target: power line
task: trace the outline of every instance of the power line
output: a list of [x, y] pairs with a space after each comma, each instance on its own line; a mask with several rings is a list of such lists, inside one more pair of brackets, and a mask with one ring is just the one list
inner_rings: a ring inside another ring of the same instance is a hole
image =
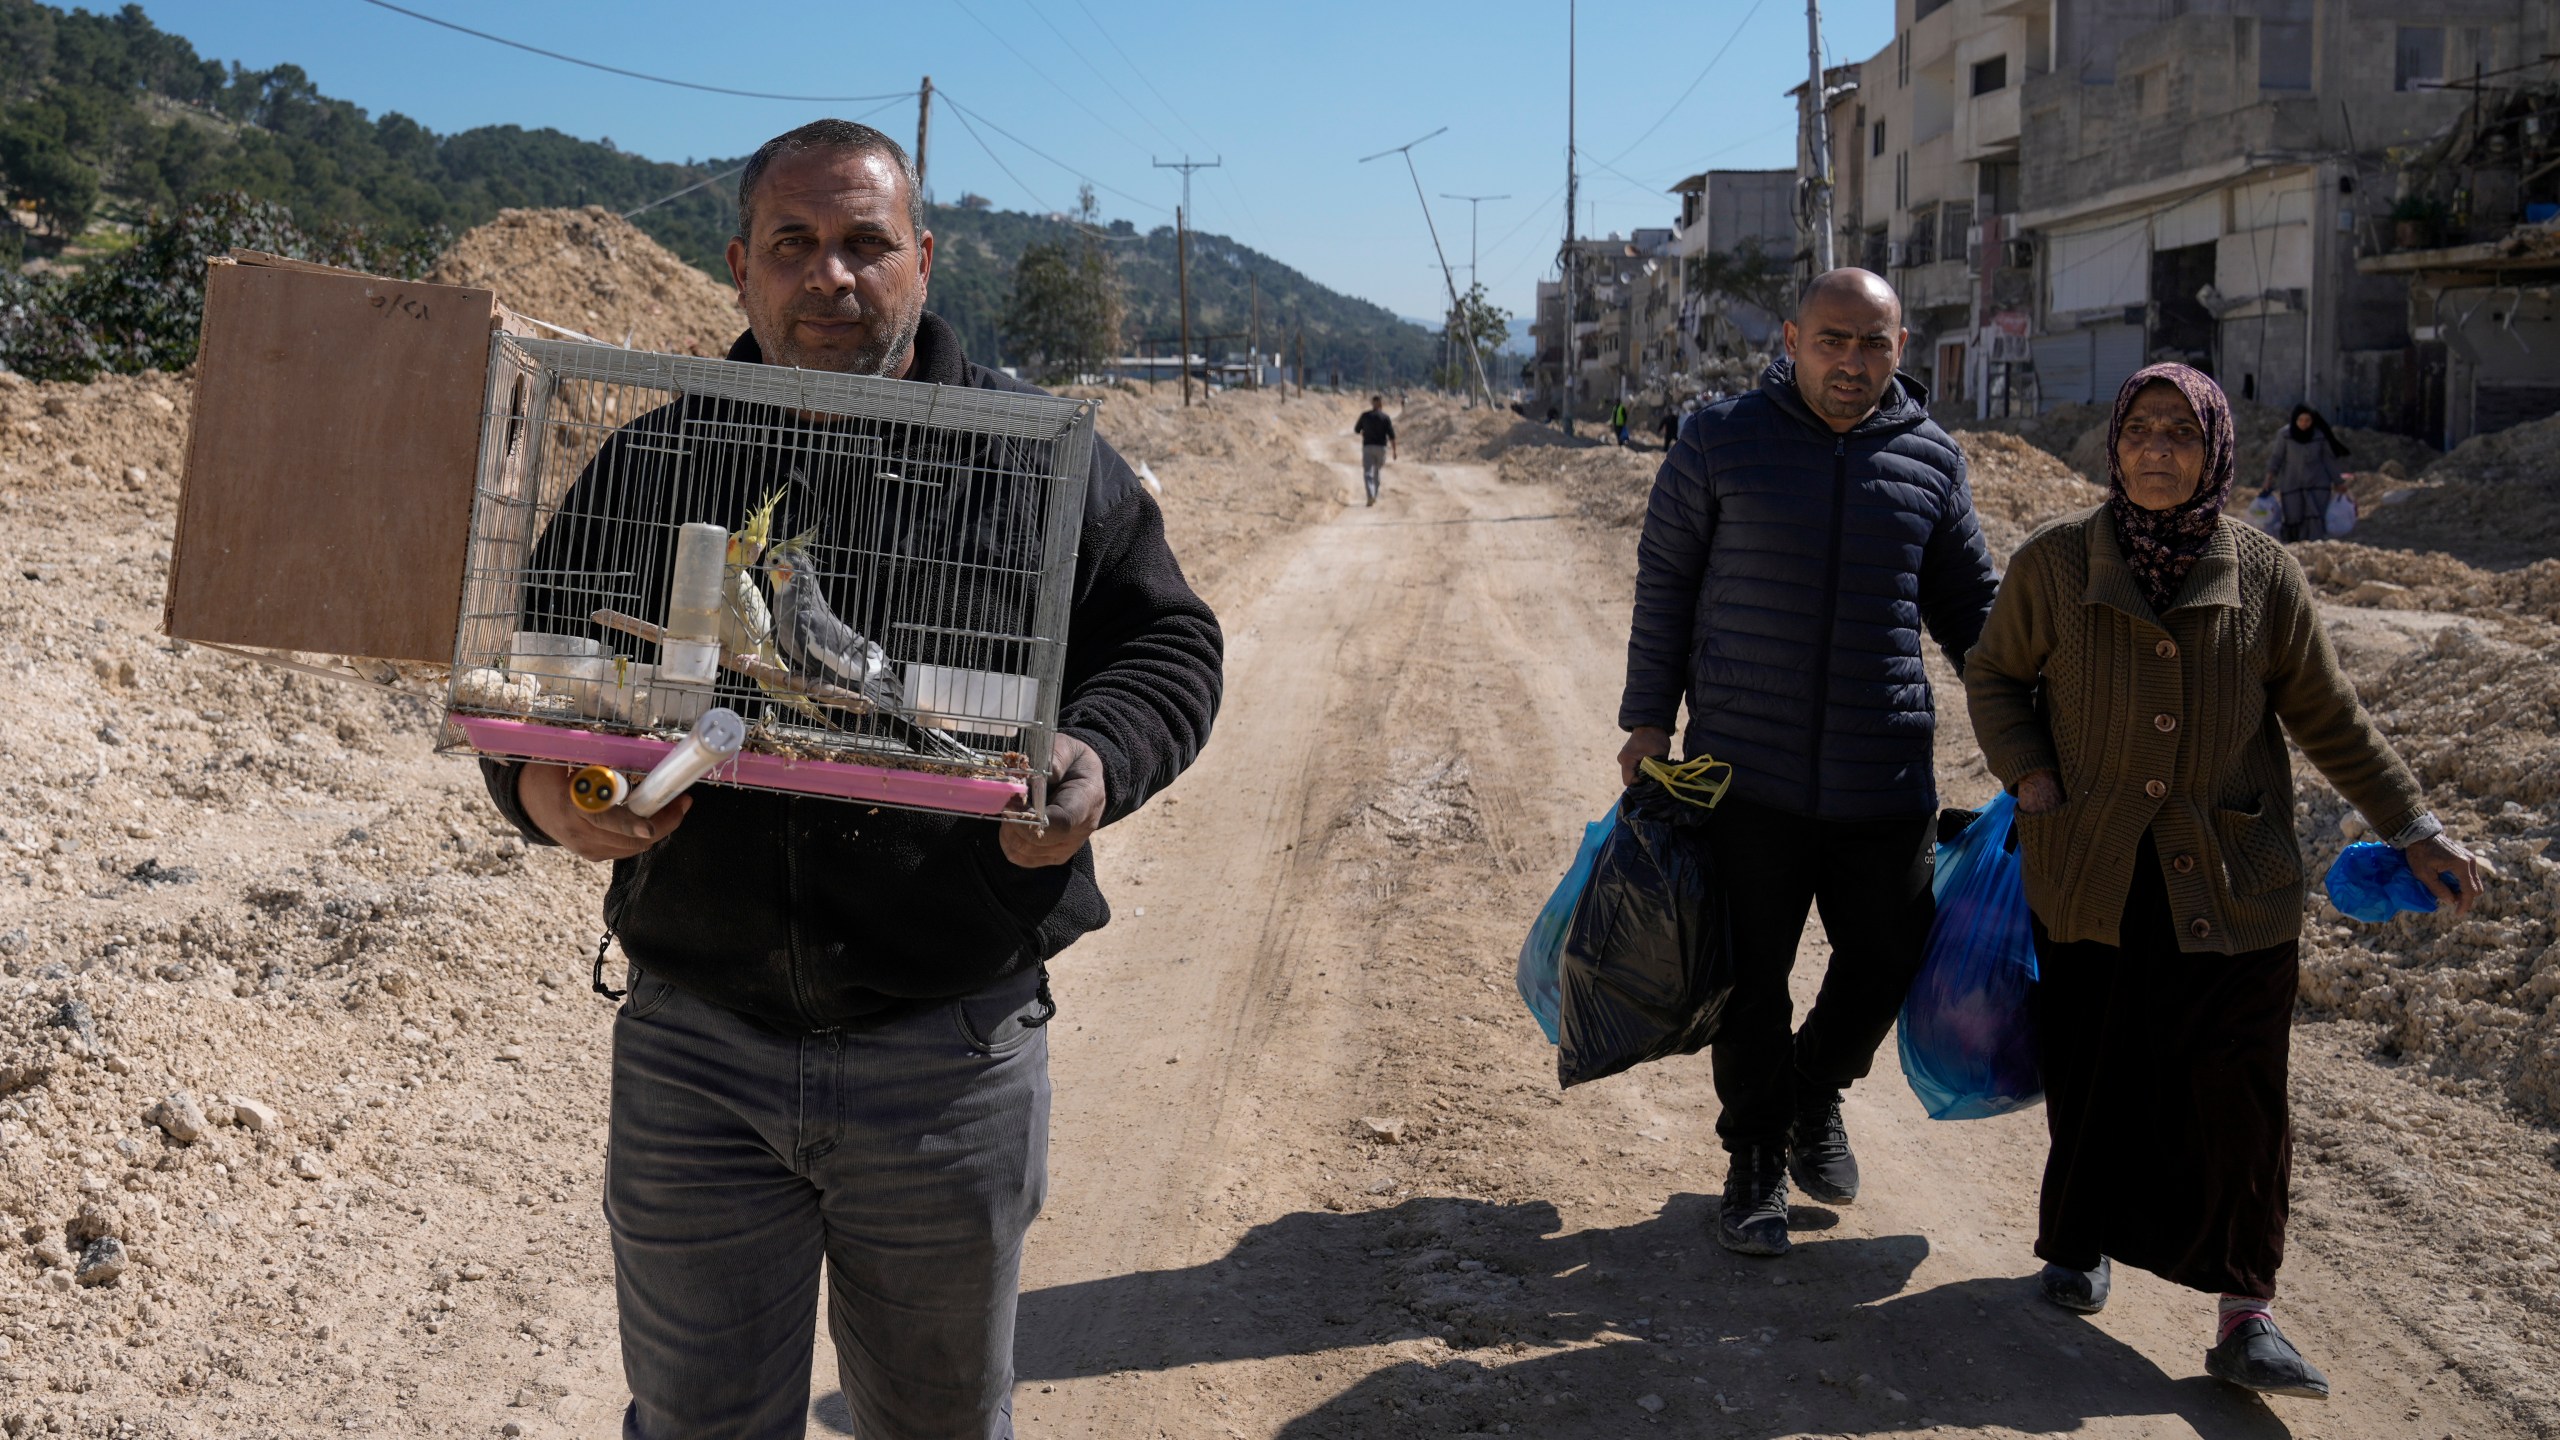
[[1171, 147], [1181, 143], [1143, 111], [1088, 58], [1066, 33], [1047, 17], [1032, 0], [1022, 0], [1026, 8], [1063, 43], [1071, 54], [1127, 108]]
[[511, 48], [582, 67], [654, 83], [703, 92], [758, 99], [810, 103], [862, 103], [887, 100], [902, 100], [913, 96], [913, 91], [851, 96], [801, 95], [760, 92], [699, 83], [644, 73], [564, 54], [454, 23], [383, 0], [363, 0], [368, 4], [429, 24]]
[[1191, 125], [1179, 109], [1156, 88], [1145, 70], [1135, 64], [1105, 26], [1081, 0], [1073, 0], [1079, 10], [1102, 36], [1122, 61], [1176, 121], [1196, 138], [1201, 140], [1205, 148], [1217, 148], [1208, 138]]
[[1615, 156], [1611, 157], [1612, 161], [1624, 158], [1664, 125], [1698, 88], [1717, 65], [1766, 0], [1753, 0], [1752, 4], [1707, 64], [1655, 122]]
[[969, 110], [946, 89], [937, 88], [937, 94], [956, 111], [967, 113], [996, 133], [1037, 157], [1102, 190], [1157, 213], [1165, 213], [1165, 208], [1107, 184], [1023, 140], [981, 113]]
[[1055, 209], [1005, 164], [979, 134], [966, 111], [953, 102], [952, 109], [968, 132], [995, 165], [1014, 182], [1018, 188], [1045, 212]]
[[743, 170], [747, 162], [742, 162], [715, 175], [707, 177], [679, 190], [622, 213], [622, 218], [628, 220], [695, 191], [712, 185]]
[[1013, 45], [1003, 34], [985, 21], [962, 0], [951, 1], [1026, 67], [1104, 129], [1135, 149], [1145, 148], [1101, 116], [1072, 92], [1061, 85], [1040, 66]]

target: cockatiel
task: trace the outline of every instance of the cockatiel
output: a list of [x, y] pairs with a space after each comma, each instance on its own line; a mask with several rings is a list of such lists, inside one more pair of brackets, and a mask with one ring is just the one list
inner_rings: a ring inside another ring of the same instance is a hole
[[955, 739], [913, 721], [902, 690], [881, 646], [860, 634], [834, 614], [822, 591], [823, 575], [807, 548], [814, 534], [803, 534], [774, 545], [766, 570], [773, 591], [771, 608], [775, 643], [797, 673], [859, 693], [872, 701], [887, 731], [920, 754], [975, 761], [975, 754]]
[[[776, 652], [773, 620], [764, 595], [753, 574], [771, 544], [772, 519], [787, 488], [778, 486], [729, 538], [726, 554], [720, 622], [722, 647], [730, 653], [748, 656], [783, 669], [782, 657]], [[833, 729], [833, 721], [807, 697], [776, 688], [760, 678], [755, 683], [768, 698], [789, 708], [808, 722]]]

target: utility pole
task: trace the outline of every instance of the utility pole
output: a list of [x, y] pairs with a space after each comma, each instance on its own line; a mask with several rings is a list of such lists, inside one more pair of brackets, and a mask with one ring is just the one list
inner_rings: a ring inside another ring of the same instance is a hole
[[930, 75], [925, 75], [922, 80], [919, 96], [919, 113], [914, 159], [919, 196], [921, 201], [925, 184], [929, 130], [930, 110], [933, 93], [933, 85]]
[[1563, 329], [1562, 405], [1563, 434], [1573, 437], [1579, 376], [1579, 340], [1578, 336], [1579, 260], [1574, 224], [1578, 201], [1575, 125], [1578, 64], [1578, 4], [1568, 0], [1568, 171], [1565, 189], [1565, 232], [1562, 266], [1564, 312]]
[[1181, 162], [1169, 162], [1153, 161], [1154, 168], [1170, 168], [1180, 170], [1183, 176], [1183, 196], [1181, 208], [1184, 214], [1193, 213], [1191, 198], [1191, 177], [1193, 171], [1203, 168], [1219, 168], [1222, 164], [1222, 157], [1208, 162], [1195, 162], [1190, 160], [1186, 154]]
[[1442, 198], [1466, 200], [1471, 204], [1470, 221], [1470, 261], [1469, 265], [1471, 288], [1478, 278], [1477, 265], [1477, 221], [1478, 207], [1482, 202], [1512, 198], [1507, 194], [1482, 196], [1460, 195], [1442, 192]]
[[1471, 319], [1460, 300], [1422, 188], [1410, 152], [1416, 146], [1446, 131], [1448, 127], [1443, 127], [1404, 145], [1363, 157], [1358, 163], [1366, 163], [1389, 154], [1400, 154], [1404, 159], [1426, 222], [1448, 293], [1452, 312], [1457, 316], [1467, 347], [1477, 387], [1487, 407], [1491, 409], [1493, 402], [1473, 334]]
[[1252, 389], [1260, 390], [1261, 360], [1259, 349], [1259, 317], [1258, 276], [1248, 272], [1251, 300], [1249, 331], [1249, 344], [1251, 364]]
[[1183, 403], [1186, 408], [1191, 404], [1191, 379], [1188, 366], [1190, 350], [1190, 316], [1187, 277], [1187, 225], [1185, 208], [1176, 210], [1179, 309], [1179, 351], [1178, 363], [1182, 377]]
[[1809, 201], [1814, 273], [1818, 275], [1835, 267], [1832, 164], [1822, 57], [1819, 0], [1806, 0], [1809, 42], [1809, 77], [1806, 100], [1806, 131], [1811, 169]]
[[1297, 361], [1296, 380], [1299, 399], [1304, 399], [1307, 376], [1304, 329], [1302, 319], [1296, 330], [1296, 345]]

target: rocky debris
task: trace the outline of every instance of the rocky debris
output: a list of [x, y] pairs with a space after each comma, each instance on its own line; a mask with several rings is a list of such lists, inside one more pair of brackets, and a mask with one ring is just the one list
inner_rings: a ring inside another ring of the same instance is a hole
[[2368, 504], [2353, 537], [2360, 543], [2397, 549], [2444, 551], [2474, 565], [2495, 568], [2522, 566], [2560, 554], [2560, 415], [2468, 440], [2421, 471], [2410, 486], [2393, 490], [2377, 504]]
[[1602, 527], [1633, 529], [1641, 526], [1651, 491], [1663, 459], [1659, 452], [1635, 450], [1585, 441], [1517, 447], [1505, 451], [1496, 462], [1497, 475], [1508, 483], [1548, 485], [1557, 490], [1585, 520]]
[[192, 1144], [203, 1137], [210, 1126], [210, 1121], [196, 1099], [189, 1091], [179, 1090], [152, 1105], [143, 1114], [142, 1120], [159, 1128], [179, 1144]]
[[1990, 430], [1955, 431], [1953, 437], [1968, 461], [1968, 478], [1978, 523], [1996, 562], [2003, 564], [2033, 530], [2054, 519], [2091, 508], [2105, 499], [2104, 489], [2088, 482], [2060, 460], [2018, 436]]
[[125, 1274], [129, 1266], [129, 1258], [125, 1245], [116, 1237], [104, 1236], [93, 1241], [83, 1250], [73, 1273], [74, 1280], [79, 1286], [90, 1287], [113, 1284]]
[[303, 1151], [296, 1154], [292, 1162], [292, 1170], [297, 1177], [307, 1180], [320, 1180], [325, 1173], [318, 1155], [310, 1151]]
[[731, 290], [670, 251], [616, 213], [594, 206], [581, 209], [510, 209], [458, 238], [423, 278], [433, 283], [488, 287], [512, 310], [618, 346], [672, 353], [722, 357], [746, 325]]
[[84, 1203], [79, 1213], [64, 1225], [67, 1244], [75, 1248], [84, 1247], [97, 1239], [122, 1236], [125, 1223], [124, 1217], [113, 1203], [92, 1200]]
[[274, 1107], [254, 1098], [237, 1095], [225, 1095], [222, 1102], [231, 1110], [231, 1123], [256, 1134], [266, 1134], [276, 1130], [279, 1122], [278, 1113]]
[[83, 1001], [71, 1000], [63, 1003], [56, 1012], [52, 1022], [55, 1026], [70, 1032], [73, 1042], [74, 1053], [84, 1055], [97, 1053], [103, 1048], [91, 1008]]
[[1393, 1145], [1404, 1143], [1408, 1137], [1407, 1121], [1399, 1117], [1363, 1117], [1357, 1122], [1356, 1131], [1361, 1137], [1378, 1144]]

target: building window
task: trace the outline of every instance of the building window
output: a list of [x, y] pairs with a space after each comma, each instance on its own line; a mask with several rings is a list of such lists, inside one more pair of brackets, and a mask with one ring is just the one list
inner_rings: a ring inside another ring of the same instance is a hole
[[1940, 209], [1940, 235], [1939, 254], [1946, 259], [1969, 259], [1968, 233], [1973, 226], [1974, 210], [1973, 205], [1952, 201]]
[[1879, 118], [1873, 122], [1870, 132], [1870, 157], [1879, 157], [1884, 153], [1887, 141], [1887, 125], [1885, 119]]
[[1896, 209], [1906, 208], [1909, 202], [1908, 167], [1909, 154], [1905, 151], [1896, 153], [1896, 163], [1895, 196], [1894, 205]]
[[2312, 26], [2307, 22], [2261, 20], [2259, 24], [2258, 83], [2262, 90], [2308, 90], [2312, 88]]
[[1971, 95], [1980, 96], [2006, 89], [2007, 84], [2007, 56], [2003, 53], [1978, 62], [1972, 68]]
[[1860, 267], [1881, 275], [1889, 266], [1889, 245], [1886, 228], [1879, 226], [1864, 232]]
[[2020, 181], [2020, 164], [2015, 161], [1985, 161], [1978, 166], [1977, 205], [1982, 213], [2004, 215], [2017, 213]]
[[2157, 118], [2167, 115], [2169, 108], [2169, 68], [2164, 65], [2136, 73], [2130, 80], [2134, 112], [2140, 118]]
[[1937, 240], [1938, 211], [1933, 207], [1923, 207], [1912, 212], [1904, 246], [1904, 264], [1913, 267], [1925, 266], [1934, 263], [1937, 257]]
[[1897, 38], [1897, 88], [1908, 88], [1910, 78], [1909, 47], [1910, 36], [1908, 30], [1899, 34]]
[[2395, 89], [2405, 91], [2439, 88], [2446, 80], [2445, 29], [2440, 26], [2425, 27], [2401, 26], [2397, 33], [2395, 73]]

